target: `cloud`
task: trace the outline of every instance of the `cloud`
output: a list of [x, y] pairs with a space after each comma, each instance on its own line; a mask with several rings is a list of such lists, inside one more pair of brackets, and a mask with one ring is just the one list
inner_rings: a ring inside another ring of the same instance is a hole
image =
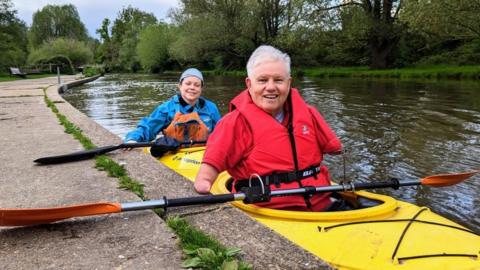
[[134, 1], [116, 0], [31, 0], [13, 0], [14, 9], [18, 11], [18, 17], [27, 23], [27, 25], [31, 25], [33, 13], [41, 9], [46, 5], [50, 4], [55, 5], [73, 4], [78, 10], [81, 20], [85, 25], [88, 30], [90, 36], [99, 38], [95, 32], [100, 26], [104, 18], [108, 18], [112, 21], [116, 18], [119, 12], [125, 7], [130, 6], [155, 15], [159, 21], [168, 21], [167, 15], [169, 10], [172, 8], [178, 7], [178, 0], [138, 0]]

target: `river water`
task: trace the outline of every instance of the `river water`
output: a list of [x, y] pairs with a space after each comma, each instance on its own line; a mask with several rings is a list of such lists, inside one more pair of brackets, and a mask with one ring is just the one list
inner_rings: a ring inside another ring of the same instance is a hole
[[[340, 138], [346, 151], [345, 158], [339, 156], [327, 157], [325, 162], [330, 168], [333, 178], [365, 182], [386, 180], [395, 177], [399, 179], [415, 179], [435, 174], [461, 172], [480, 169], [480, 82], [470, 81], [411, 81], [384, 79], [363, 79], [341, 78], [336, 79], [314, 78], [295, 78], [292, 86], [297, 87], [307, 102], [317, 108]], [[160, 103], [176, 93], [177, 75], [145, 75], [118, 74], [106, 76], [95, 81], [67, 91], [63, 96], [67, 101], [106, 128], [121, 137], [137, 125], [138, 120], [147, 115]], [[462, 183], [450, 187], [436, 188], [418, 186], [401, 188], [397, 190], [379, 189], [376, 192], [426, 207], [480, 233], [480, 176], [475, 176]], [[223, 115], [228, 111], [228, 102], [244, 88], [244, 78], [219, 76], [206, 78], [204, 96], [216, 103]]]

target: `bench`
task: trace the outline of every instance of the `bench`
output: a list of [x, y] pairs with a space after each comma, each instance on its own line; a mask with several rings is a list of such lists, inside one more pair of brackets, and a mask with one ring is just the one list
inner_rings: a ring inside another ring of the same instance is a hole
[[33, 74], [40, 74], [42, 73], [40, 69], [34, 68], [24, 68], [23, 70], [23, 74], [24, 73], [28, 75]]
[[19, 68], [10, 67], [9, 70], [10, 70], [10, 74], [13, 76], [18, 76], [22, 78], [26, 78], [26, 73], [21, 72]]

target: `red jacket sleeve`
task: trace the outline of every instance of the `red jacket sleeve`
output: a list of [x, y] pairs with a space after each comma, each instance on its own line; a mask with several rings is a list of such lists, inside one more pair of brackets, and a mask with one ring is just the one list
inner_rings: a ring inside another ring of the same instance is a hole
[[326, 154], [334, 154], [340, 152], [342, 148], [341, 142], [318, 111], [312, 106], [308, 106], [314, 120], [316, 127], [317, 141], [319, 145], [322, 152]]
[[252, 135], [248, 125], [241, 115], [236, 110], [227, 114], [221, 119], [208, 139], [204, 156], [202, 162], [211, 165], [219, 172], [221, 172], [235, 167], [245, 156], [252, 144]]

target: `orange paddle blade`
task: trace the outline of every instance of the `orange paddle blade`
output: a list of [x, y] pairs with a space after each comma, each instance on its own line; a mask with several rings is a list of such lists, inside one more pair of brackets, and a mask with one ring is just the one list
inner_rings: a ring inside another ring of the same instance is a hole
[[86, 204], [52, 208], [11, 209], [0, 209], [0, 226], [22, 226], [40, 224], [49, 223], [74, 217], [86, 216], [121, 212], [121, 205], [118, 203], [95, 203], [91, 204]]
[[478, 169], [474, 171], [462, 173], [446, 174], [444, 174], [434, 175], [426, 177], [420, 180], [422, 185], [427, 185], [435, 187], [440, 187], [454, 185], [461, 182], [466, 179], [480, 172]]

